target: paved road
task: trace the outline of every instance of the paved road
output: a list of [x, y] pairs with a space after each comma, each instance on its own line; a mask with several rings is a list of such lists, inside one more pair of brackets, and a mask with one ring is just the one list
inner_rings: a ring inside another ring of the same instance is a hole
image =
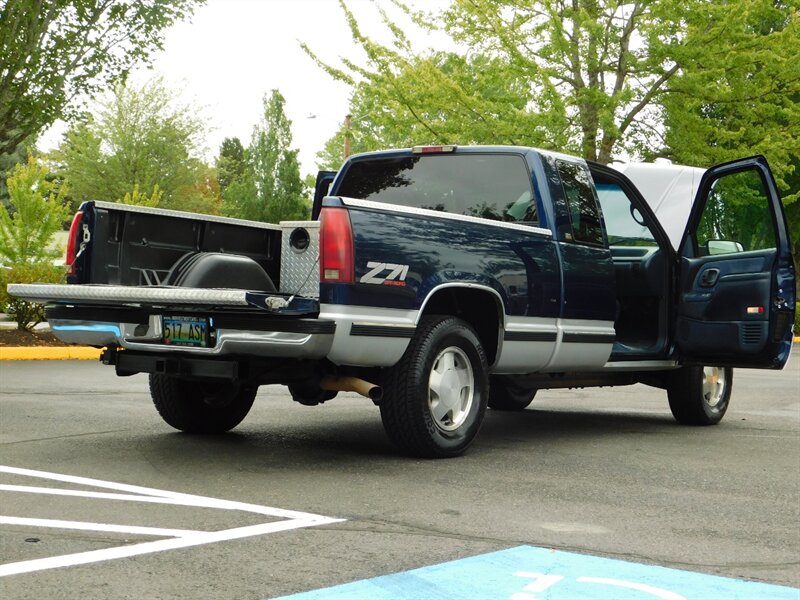
[[[398, 457], [385, 439], [377, 408], [350, 393], [318, 408], [294, 405], [280, 387], [262, 388], [252, 412], [241, 426], [228, 435], [204, 437], [175, 433], [162, 423], [151, 405], [144, 376], [117, 378], [110, 369], [88, 361], [0, 363], [0, 464], [13, 468], [0, 473], [0, 514], [13, 518], [0, 525], [0, 564], [52, 566], [75, 554], [97, 562], [0, 577], [2, 598], [263, 598], [319, 588], [526, 544], [800, 587], [800, 357], [797, 352], [784, 372], [737, 371], [732, 406], [720, 427], [682, 428], [672, 421], [663, 391], [643, 387], [545, 392], [522, 414], [489, 413], [478, 440], [466, 457], [428, 462]], [[40, 526], [68, 520], [83, 530]], [[120, 548], [134, 556], [109, 559]], [[26, 562], [49, 557], [52, 563]]]

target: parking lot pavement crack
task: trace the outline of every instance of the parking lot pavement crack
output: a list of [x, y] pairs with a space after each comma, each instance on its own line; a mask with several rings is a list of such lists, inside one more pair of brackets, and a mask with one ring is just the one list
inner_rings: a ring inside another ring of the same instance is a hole
[[[693, 569], [704, 568], [721, 568], [740, 569], [747, 568], [762, 569], [783, 568], [787, 567], [800, 566], [800, 561], [776, 562], [760, 562], [742, 561], [744, 562], [735, 561], [720, 563], [685, 562], [679, 561], [667, 561], [672, 565], [684, 566]], [[647, 560], [652, 561], [649, 557]]]
[[533, 539], [514, 539], [466, 534], [442, 530], [432, 527], [425, 527], [386, 520], [368, 519], [357, 520], [351, 517], [337, 528], [338, 531], [365, 533], [416, 536], [424, 536], [464, 541], [494, 544], [501, 548], [526, 545], [541, 546], [556, 550], [615, 558], [632, 562], [639, 562], [692, 570], [713, 569], [735, 569], [752, 568], [757, 569], [788, 568], [800, 565], [800, 561], [778, 562], [727, 562], [721, 563], [691, 562], [675, 560], [665, 556], [651, 556], [638, 553], [618, 552], [596, 547], [547, 543]]
[[17, 440], [6, 442], [0, 442], [0, 446], [7, 446], [35, 442], [49, 441], [61, 439], [98, 436], [129, 431], [129, 429], [114, 429], [116, 430], [86, 432], [84, 433], [71, 434], [56, 436], [37, 438], [32, 438], [21, 440]]

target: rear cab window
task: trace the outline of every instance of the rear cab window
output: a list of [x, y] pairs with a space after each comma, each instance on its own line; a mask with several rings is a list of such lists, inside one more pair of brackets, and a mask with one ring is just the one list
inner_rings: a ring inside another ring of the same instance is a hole
[[539, 223], [537, 204], [531, 182], [531, 175], [522, 155], [464, 153], [389, 157], [355, 161], [349, 165], [335, 195], [358, 199], [482, 218], [497, 221], [528, 223], [535, 225]]

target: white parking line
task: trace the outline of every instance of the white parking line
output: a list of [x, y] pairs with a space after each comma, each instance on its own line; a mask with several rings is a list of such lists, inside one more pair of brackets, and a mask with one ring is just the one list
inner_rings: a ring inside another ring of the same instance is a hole
[[[161, 497], [156, 496], [123, 494], [42, 487], [14, 485], [0, 484], [0, 491], [31, 493], [42, 495], [68, 496], [108, 500], [118, 500], [144, 503], [167, 504], [171, 505], [211, 508], [226, 510], [244, 510], [248, 512], [257, 512], [264, 515], [277, 516], [273, 512], [248, 510], [227, 501], [216, 501], [216, 499], [196, 496]], [[208, 501], [215, 501], [213, 505]], [[290, 518], [303, 518], [294, 516]], [[269, 507], [257, 507], [263, 509]], [[225, 504], [215, 503], [220, 502]]]
[[267, 534], [299, 528], [337, 523], [344, 520], [314, 514], [233, 501], [87, 478], [6, 466], [0, 466], [0, 473], [37, 478], [122, 492], [126, 494], [18, 485], [0, 485], [0, 491], [79, 497], [97, 500], [117, 500], [219, 509], [252, 513], [283, 519], [278, 521], [217, 531], [201, 531], [69, 521], [20, 517], [0, 516], [0, 523], [4, 524], [92, 531], [118, 532], [137, 535], [162, 536], [168, 539], [46, 558], [36, 559], [0, 565], [0, 577], [49, 569], [90, 563]]
[[0, 524], [63, 529], [69, 529], [121, 533], [127, 533], [137, 535], [148, 535], [165, 537], [183, 537], [203, 533], [203, 531], [135, 526], [102, 524], [96, 523], [47, 519], [29, 518], [7, 517], [0, 516]]

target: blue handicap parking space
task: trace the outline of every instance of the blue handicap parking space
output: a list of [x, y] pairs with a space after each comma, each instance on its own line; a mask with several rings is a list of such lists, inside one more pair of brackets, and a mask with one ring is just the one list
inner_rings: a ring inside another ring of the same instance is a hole
[[399, 600], [403, 599], [416, 600], [470, 600], [485, 599], [532, 600], [588, 599], [643, 600], [657, 598], [664, 600], [722, 599], [739, 600], [800, 600], [800, 589], [709, 575], [699, 573], [527, 546], [514, 548], [394, 574], [289, 596], [293, 600]]

